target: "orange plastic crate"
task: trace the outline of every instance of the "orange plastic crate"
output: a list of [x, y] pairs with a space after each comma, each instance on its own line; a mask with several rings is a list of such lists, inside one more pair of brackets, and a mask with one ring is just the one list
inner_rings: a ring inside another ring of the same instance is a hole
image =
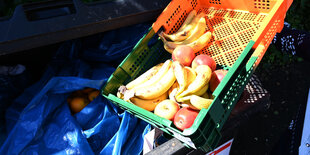
[[153, 30], [157, 33], [161, 27], [165, 32], [170, 34], [176, 32], [182, 24], [190, 11], [194, 9], [199, 12], [203, 12], [207, 14], [208, 18], [207, 22], [208, 28], [213, 34], [214, 38], [205, 48], [198, 53], [199, 54], [204, 53], [210, 55], [215, 59], [216, 63], [225, 66], [232, 66], [241, 53], [250, 41], [252, 39], [255, 43], [252, 48], [256, 50], [253, 56], [259, 56], [255, 66], [258, 65], [269, 45], [276, 33], [281, 31], [283, 27], [283, 24], [286, 12], [291, 4], [292, 0], [216, 0], [172, 0], [153, 25]]

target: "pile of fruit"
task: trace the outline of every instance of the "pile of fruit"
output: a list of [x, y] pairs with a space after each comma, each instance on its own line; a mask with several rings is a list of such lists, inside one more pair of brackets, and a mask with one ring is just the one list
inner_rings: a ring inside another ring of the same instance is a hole
[[71, 93], [67, 99], [67, 101], [69, 105], [70, 109], [73, 115], [74, 114], [79, 112], [84, 108], [99, 95], [100, 91], [93, 88], [83, 88], [85, 89], [75, 91]]
[[207, 27], [206, 20], [206, 14], [202, 12], [197, 15], [197, 11], [193, 10], [189, 14], [184, 22], [178, 31], [172, 34], [167, 34], [163, 32], [159, 32], [159, 38], [163, 41], [165, 50], [172, 54], [172, 60], [167, 60], [163, 63], [157, 64], [147, 71], [126, 85], [120, 86], [117, 93], [117, 97], [149, 111], [153, 111], [157, 115], [167, 119], [173, 121], [176, 127], [181, 130], [191, 127], [200, 110], [204, 108], [207, 110], [213, 101], [212, 93], [226, 74], [227, 70], [216, 70], [216, 63], [211, 56], [203, 54], [196, 56], [196, 53], [204, 48], [211, 39], [212, 35], [211, 32], [206, 32]]
[[177, 46], [185, 45], [191, 47], [194, 51], [195, 53], [203, 49], [210, 40], [212, 36], [211, 32], [206, 32], [207, 27], [206, 18], [207, 18], [206, 14], [202, 12], [197, 15], [197, 11], [193, 10], [188, 15], [186, 19], [178, 30], [178, 31], [172, 34], [167, 34], [163, 32], [159, 33], [159, 36], [161, 40], [162, 40], [164, 44], [164, 48], [170, 53], [172, 53]]
[[195, 57], [195, 51], [189, 46], [184, 45], [176, 47], [172, 54], [172, 60], [167, 60], [163, 63], [157, 64], [147, 71], [126, 85], [120, 86], [117, 93], [118, 97], [126, 101], [134, 104], [146, 110], [155, 112], [154, 114], [172, 121], [178, 129], [183, 130], [190, 127], [193, 123], [200, 110], [204, 108], [207, 109], [211, 104], [213, 100], [211, 93], [217, 86], [227, 72], [226, 70], [216, 70], [216, 64], [212, 57], [202, 54]]

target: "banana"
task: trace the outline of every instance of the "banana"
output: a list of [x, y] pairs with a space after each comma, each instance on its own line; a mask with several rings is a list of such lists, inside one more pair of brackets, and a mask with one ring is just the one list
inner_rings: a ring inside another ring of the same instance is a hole
[[158, 83], [158, 82], [167, 72], [171, 66], [172, 65], [172, 61], [171, 60], [167, 60], [167, 62], [166, 60], [160, 69], [159, 69], [157, 73], [148, 80], [145, 82], [139, 85], [134, 85], [132, 89], [135, 90], [135, 89], [139, 89], [147, 87], [154, 84], [154, 83]]
[[204, 98], [206, 99], [210, 99], [209, 93], [207, 92], [206, 92], [202, 95], [200, 96]]
[[[194, 41], [188, 44], [185, 44], [173, 42], [167, 41], [165, 38], [161, 37], [160, 37], [164, 44], [164, 46], [165, 50], [169, 52], [170, 53], [174, 52], [173, 51], [177, 46], [184, 45], [190, 46], [194, 51], [196, 53], [204, 48], [209, 41], [211, 40], [212, 34], [211, 32], [206, 32], [197, 39]], [[159, 36], [162, 36], [162, 34], [159, 34]]]
[[187, 86], [186, 87], [194, 81], [197, 75], [196, 74], [195, 70], [190, 67], [186, 66], [183, 68], [186, 70], [187, 74]]
[[188, 107], [194, 110], [200, 110], [194, 106], [190, 103], [190, 100], [187, 100], [181, 103], [182, 108], [183, 107]]
[[199, 90], [192, 95], [194, 95], [201, 96], [206, 93], [209, 87], [209, 83], [208, 83]]
[[190, 98], [190, 103], [195, 107], [200, 110], [203, 108], [208, 109], [211, 104], [212, 104], [213, 100], [214, 99], [206, 99], [202, 97], [195, 95], [191, 95]]
[[175, 97], [178, 90], [178, 88], [174, 88], [169, 94], [169, 99], [173, 101], [177, 102]]
[[160, 96], [159, 97], [154, 99], [148, 100], [141, 99], [136, 97], [130, 98], [130, 101], [137, 106], [149, 111], [154, 111], [154, 110], [157, 105], [157, 104], [166, 99], [167, 99], [168, 95], [168, 93], [166, 92], [164, 93]]
[[117, 97], [121, 99], [124, 99], [124, 94], [123, 94], [119, 92], [117, 92]]
[[158, 82], [153, 83], [152, 85], [148, 85], [147, 87], [141, 87], [138, 89], [134, 89], [135, 91], [135, 96], [136, 96], [142, 99], [153, 99], [158, 97], [162, 95], [163, 93], [168, 91], [169, 89], [174, 83], [176, 79], [175, 75], [174, 74], [173, 69], [174, 68], [170, 67], [167, 73], [157, 80]]
[[203, 35], [207, 27], [206, 22], [204, 15], [206, 14], [202, 13], [201, 12], [195, 19], [199, 20], [198, 21], [196, 25], [192, 31], [191, 35], [185, 40], [183, 41], [167, 41], [166, 37], [164, 32], [159, 33], [159, 36], [161, 40], [162, 40], [164, 44], [164, 48], [169, 52], [172, 53], [172, 52], [177, 46], [182, 45], [186, 45], [191, 43], [198, 39]]
[[196, 10], [192, 10], [188, 15], [186, 19], [183, 23], [182, 25], [177, 32], [174, 33], [169, 35], [165, 33], [163, 33], [163, 36], [166, 38], [170, 39], [172, 41], [180, 41], [184, 40], [188, 37], [190, 36], [190, 32], [193, 26], [194, 24], [195, 26], [195, 17], [197, 14]]
[[123, 99], [124, 99], [125, 95], [124, 97], [126, 91], [129, 89], [125, 88], [127, 87], [123, 85], [119, 87], [117, 93], [117, 97]]
[[175, 81], [173, 85], [172, 85], [168, 91], [168, 95], [169, 94], [175, 89], [178, 89], [179, 85], [177, 81]]
[[193, 30], [191, 35], [185, 40], [181, 42], [175, 42], [176, 44], [183, 45], [189, 44], [193, 42], [199, 38], [199, 37], [203, 35], [207, 27], [205, 17], [201, 17], [198, 22], [198, 23], [194, 29]]
[[163, 63], [161, 63], [153, 67], [141, 75], [137, 78], [127, 84], [126, 87], [128, 89], [132, 89], [136, 86], [141, 84], [151, 79], [160, 69], [163, 65]]
[[[206, 85], [201, 88], [201, 89], [194, 93], [190, 94], [190, 95], [194, 95], [201, 96], [205, 94], [205, 92], [206, 94], [209, 87], [209, 84], [207, 83]], [[180, 96], [176, 97], [178, 102], [184, 102], [189, 100], [191, 99], [187, 96], [183, 97], [178, 97]]]
[[176, 94], [174, 95], [178, 96], [181, 93], [183, 92], [187, 85], [187, 72], [184, 68], [184, 66], [180, 63], [181, 62], [175, 61], [173, 63], [173, 68], [174, 74], [179, 85], [179, 88]]
[[185, 91], [184, 91], [179, 95], [176, 98], [177, 101], [180, 101], [181, 98], [185, 96], [191, 95], [196, 93], [200, 90], [206, 85], [207, 85], [210, 80], [212, 72], [212, 71], [209, 66], [205, 65], [199, 65], [195, 70], [197, 74], [197, 75], [194, 81], [189, 85]]
[[158, 34], [160, 39], [161, 39], [164, 44], [164, 46], [165, 50], [172, 54], [173, 51], [177, 45], [173, 42], [171, 42], [167, 41], [163, 35], [163, 32], [162, 32]]
[[207, 32], [205, 33], [198, 39], [193, 42], [187, 45], [191, 47], [192, 47], [195, 53], [196, 53], [204, 48], [209, 41], [210, 41], [212, 36], [211, 32]]
[[175, 101], [176, 102], [175, 96], [178, 90], [179, 86], [178, 82], [176, 80], [175, 82], [168, 91], [169, 99]]

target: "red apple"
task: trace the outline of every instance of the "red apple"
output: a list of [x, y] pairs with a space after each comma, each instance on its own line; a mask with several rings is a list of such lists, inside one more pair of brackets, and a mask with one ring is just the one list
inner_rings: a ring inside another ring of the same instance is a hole
[[187, 107], [183, 107], [185, 108], [180, 109], [176, 114], [174, 118], [174, 125], [179, 129], [183, 131], [184, 129], [189, 128], [191, 127], [199, 112], [195, 110], [191, 109]]
[[197, 66], [202, 65], [207, 65], [211, 68], [212, 72], [216, 69], [216, 63], [213, 58], [205, 54], [201, 54], [197, 56], [196, 56], [192, 62], [191, 66], [194, 70]]
[[220, 69], [215, 71], [214, 71], [211, 76], [210, 83], [210, 90], [213, 92], [217, 87], [222, 80], [224, 78], [228, 71], [226, 70]]
[[158, 104], [155, 108], [154, 113], [155, 114], [159, 116], [167, 119], [173, 121], [175, 115], [179, 110], [179, 106], [177, 102], [167, 99], [165, 100], [164, 100]]
[[183, 45], [176, 47], [173, 52], [172, 55], [173, 62], [174, 61], [178, 61], [185, 66], [190, 66], [192, 62], [195, 57], [195, 53], [193, 49], [189, 46]]

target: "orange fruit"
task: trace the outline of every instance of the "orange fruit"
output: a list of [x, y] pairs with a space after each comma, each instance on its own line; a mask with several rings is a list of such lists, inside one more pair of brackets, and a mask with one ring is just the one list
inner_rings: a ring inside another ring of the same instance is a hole
[[98, 90], [94, 90], [96, 91], [91, 91], [93, 92], [89, 93], [88, 97], [89, 101], [93, 101], [99, 94], [100, 92]]
[[69, 104], [69, 106], [70, 108], [73, 113], [77, 113], [81, 111], [82, 109], [88, 105], [89, 101], [86, 99], [82, 97], [74, 97]]

